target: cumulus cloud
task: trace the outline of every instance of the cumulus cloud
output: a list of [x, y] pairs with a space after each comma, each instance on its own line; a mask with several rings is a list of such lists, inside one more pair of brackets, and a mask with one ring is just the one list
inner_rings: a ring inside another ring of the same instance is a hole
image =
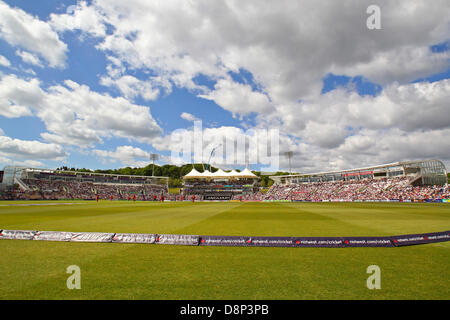
[[449, 65], [450, 53], [449, 51], [434, 53], [426, 46], [420, 47], [410, 47], [406, 46], [398, 49], [380, 53], [369, 62], [361, 62], [349, 66], [333, 67], [329, 70], [333, 73], [354, 76], [363, 75], [371, 80], [381, 84], [388, 84], [394, 82], [398, 82], [405, 83], [412, 80], [428, 76], [446, 69]]
[[180, 116], [182, 119], [193, 122], [194, 121], [196, 121], [201, 120], [195, 116], [191, 114], [186, 112], [182, 112], [182, 114]]
[[[99, 38], [98, 49], [104, 52], [108, 60], [107, 72], [101, 79], [102, 85], [117, 88], [125, 98], [115, 98], [70, 81], [41, 90], [38, 83], [13, 77], [0, 81], [0, 114], [12, 117], [35, 113], [45, 124], [48, 131], [42, 135], [48, 142], [91, 145], [109, 137], [123, 137], [151, 143], [160, 150], [168, 150], [182, 146], [175, 139], [194, 132], [187, 128], [161, 137], [161, 130], [150, 114], [149, 108], [132, 104], [127, 100], [139, 97], [150, 101], [158, 98], [163, 90], [170, 92], [172, 85], [190, 90], [197, 97], [210, 100], [237, 117], [255, 114], [255, 129], [280, 128], [280, 150], [294, 150], [293, 167], [303, 171], [319, 171], [325, 169], [338, 169], [411, 158], [438, 157], [450, 162], [445, 136], [450, 128], [450, 80], [410, 83], [449, 68], [450, 51], [438, 52], [430, 50], [431, 46], [448, 40], [448, 27], [450, 23], [450, 8], [445, 0], [394, 1], [382, 0], [377, 3], [381, 8], [382, 30], [366, 29], [366, 8], [373, 2], [368, 0], [330, 1], [279, 1], [261, 6], [259, 1], [211, 1], [199, 2], [181, 1], [100, 0], [88, 4], [82, 1], [73, 13], [51, 16], [50, 25], [57, 31], [77, 30]], [[362, 96], [349, 88], [339, 88], [322, 95], [323, 78], [330, 73], [364, 77], [383, 86], [382, 91], [375, 96]], [[32, 19], [43, 31], [48, 25], [16, 9], [4, 5], [3, 16], [9, 18], [0, 22], [0, 34], [5, 39], [14, 26], [11, 19]], [[232, 127], [206, 128], [203, 133], [209, 149], [221, 142], [214, 137], [246, 137], [242, 129]], [[35, 93], [36, 109], [14, 93], [11, 84], [15, 81]], [[18, 45], [49, 62], [56, 51], [48, 50], [46, 57], [40, 48], [28, 48], [21, 39]], [[106, 158], [119, 160], [127, 150], [118, 150], [103, 154]], [[243, 69], [251, 76], [249, 81], [238, 81], [233, 75], [242, 75]], [[209, 88], [198, 84], [198, 75], [212, 82]], [[197, 119], [192, 114], [182, 113], [181, 118], [192, 121]], [[150, 76], [137, 78], [131, 75], [135, 70]], [[281, 165], [287, 168], [287, 159], [281, 156]]]
[[9, 118], [13, 118], [32, 115], [32, 107], [40, 104], [43, 98], [43, 93], [40, 87], [40, 82], [36, 79], [25, 80], [13, 75], [6, 75], [0, 78], [0, 115]]
[[171, 156], [170, 161], [175, 164], [188, 163], [195, 162], [210, 163], [224, 168], [228, 167], [250, 165], [257, 164], [265, 166], [278, 166], [279, 140], [285, 137], [278, 137], [278, 130], [254, 129], [250, 129], [246, 130], [231, 126], [224, 126], [213, 128], [203, 128], [196, 123], [193, 128], [180, 129], [176, 130], [165, 136], [154, 140], [153, 146], [159, 150], [164, 150], [171, 151]]
[[[281, 168], [287, 168], [289, 164], [282, 151], [293, 151], [292, 167], [297, 171], [308, 172], [317, 172], [326, 170], [341, 169], [412, 159], [435, 158], [442, 159], [448, 166], [450, 162], [449, 144], [450, 124], [450, 111], [448, 103], [450, 99], [450, 78], [431, 83], [423, 82], [402, 85], [395, 83], [387, 87], [376, 97], [359, 95], [355, 92], [342, 89], [332, 91], [311, 102], [306, 101], [284, 107], [278, 116], [283, 119], [284, 126], [280, 127], [279, 163]], [[155, 147], [165, 150], [182, 150], [190, 145], [183, 140], [190, 136], [192, 141], [204, 140], [203, 161], [205, 161], [213, 147], [222, 143], [225, 138], [254, 140], [254, 136], [245, 133], [242, 129], [231, 127], [205, 128], [195, 139], [193, 129], [178, 130], [160, 140], [155, 139]], [[201, 157], [197, 157], [196, 161], [201, 161]], [[238, 157], [244, 159], [242, 153]], [[260, 152], [254, 149], [250, 152]], [[212, 157], [219, 164], [218, 159]]]
[[15, 139], [2, 135], [0, 137], [0, 155], [11, 158], [18, 159], [49, 160], [60, 160], [64, 159], [67, 155], [61, 146], [54, 144], [50, 143], [45, 143], [33, 140], [25, 140]]
[[283, 106], [278, 115], [283, 121], [284, 125], [282, 129], [284, 132], [303, 137], [318, 145], [327, 146], [319, 141], [328, 139], [333, 142], [327, 147], [335, 147], [342, 143], [345, 137], [357, 133], [360, 127], [377, 130], [381, 130], [398, 128], [406, 132], [418, 130], [434, 130], [450, 127], [450, 118], [448, 102], [450, 98], [450, 78], [431, 83], [423, 82], [401, 85], [397, 83], [387, 86], [378, 96], [361, 96], [355, 92], [342, 89], [338, 89], [327, 93], [314, 100]]
[[238, 114], [243, 115], [247, 115], [251, 113], [266, 113], [270, 112], [272, 108], [269, 99], [265, 94], [255, 91], [253, 91], [250, 85], [238, 83], [228, 79], [221, 79], [214, 85], [214, 90], [206, 94], [201, 94], [197, 96], [205, 99], [212, 100], [217, 104], [226, 110], [230, 111], [234, 116]]
[[11, 7], [2, 1], [0, 1], [0, 37], [13, 46], [18, 46], [40, 55], [47, 61], [50, 67], [64, 67], [66, 58], [67, 47], [65, 43], [60, 40], [57, 33], [46, 23], [20, 9]]
[[17, 117], [34, 114], [45, 123], [47, 131], [40, 135], [49, 142], [67, 145], [87, 146], [100, 142], [106, 137], [120, 137], [143, 141], [149, 141], [156, 136], [160, 135], [161, 129], [151, 115], [148, 107], [134, 104], [121, 97], [114, 98], [108, 95], [92, 91], [88, 87], [69, 80], [65, 81], [63, 85], [57, 85], [50, 87], [45, 91], [40, 88], [39, 80], [33, 79], [22, 79], [12, 75], [8, 75], [1, 78], [0, 83], [0, 114], [9, 117]]
[[46, 166], [40, 161], [32, 160], [27, 160], [19, 161], [7, 158], [0, 155], [0, 163], [5, 165], [9, 165], [20, 166], [37, 168], [40, 167], [42, 168]]
[[448, 153], [450, 146], [449, 139], [445, 138], [450, 134], [450, 129], [432, 130], [420, 130], [406, 134], [404, 131], [397, 129], [392, 129], [387, 131], [367, 130], [363, 130], [357, 135], [348, 137], [345, 142], [339, 148], [329, 151], [329, 156], [333, 161], [330, 167], [338, 169], [349, 168], [364, 165], [369, 165], [394, 162], [406, 160], [437, 159], [443, 160], [448, 167], [450, 163], [450, 157]]
[[[449, 160], [450, 140], [446, 138], [450, 133], [450, 128], [439, 130], [421, 130], [408, 134], [398, 129], [388, 130], [390, 131], [379, 132], [372, 130], [363, 130], [359, 135], [349, 137], [341, 147], [337, 151], [342, 154], [346, 153], [353, 154], [367, 153], [379, 161], [389, 162], [398, 161], [402, 159], [417, 159], [419, 155], [422, 158], [435, 158]], [[416, 152], [420, 147], [420, 153]]]
[[[258, 1], [194, 2], [179, 1], [153, 2], [111, 0], [95, 2], [92, 6], [81, 5], [77, 11], [95, 12], [103, 18], [94, 20], [100, 27], [104, 22], [114, 26], [114, 31], [106, 36], [98, 48], [126, 63], [132, 68], [148, 68], [160, 75], [168, 78], [177, 85], [192, 89], [199, 88], [192, 80], [200, 73], [213, 79], [226, 79], [229, 71], [248, 70], [270, 99], [278, 104], [291, 102], [319, 95], [322, 87], [322, 77], [331, 72], [343, 72], [351, 75], [361, 73], [371, 80], [386, 84], [393, 80], [405, 82], [431, 74], [448, 64], [448, 54], [430, 52], [429, 46], [448, 39], [449, 9], [445, 0], [427, 1], [406, 2], [378, 1], [382, 11], [382, 30], [373, 31], [366, 28], [366, 8], [372, 3], [368, 1], [348, 1], [344, 3], [309, 1], [281, 1], [261, 6]], [[224, 108], [230, 108], [226, 98]], [[242, 91], [237, 90], [235, 100]], [[223, 82], [221, 86], [232, 85]], [[242, 106], [243, 113], [248, 106]]]
[[9, 60], [5, 57], [1, 55], [0, 56], [0, 66], [2, 66], [9, 67], [11, 64]]
[[[450, 98], [450, 79], [445, 79], [431, 83], [424, 82], [401, 85], [397, 83], [388, 86], [376, 97], [359, 95], [355, 92], [342, 89], [331, 91], [312, 101], [304, 101], [298, 104], [284, 105], [278, 116], [283, 120], [282, 135], [298, 137], [301, 139], [287, 147], [298, 153], [293, 160], [293, 164], [298, 170], [319, 171], [326, 169], [341, 169], [364, 165], [430, 157], [442, 159], [450, 165], [450, 155], [445, 136], [450, 128], [449, 104]], [[285, 159], [281, 159], [282, 165], [286, 165]]]
[[102, 85], [112, 87], [110, 86], [117, 87], [122, 94], [128, 99], [134, 99], [139, 96], [148, 101], [157, 99], [160, 92], [158, 88], [153, 88], [151, 81], [144, 81], [140, 80], [135, 77], [129, 75], [125, 75], [115, 79], [108, 77], [103, 77], [100, 82]]
[[68, 30], [80, 30], [86, 33], [88, 33], [96, 37], [100, 37], [105, 36], [106, 30], [101, 13], [93, 7], [87, 5], [86, 1], [81, 1], [76, 5], [70, 6], [68, 12], [64, 14], [51, 14], [49, 23], [53, 28], [59, 32], [62, 32]]
[[17, 50], [16, 53], [25, 63], [34, 65], [39, 67], [43, 67], [43, 65], [38, 56], [28, 52], [20, 50]]
[[131, 146], [118, 146], [114, 151], [100, 150], [96, 149], [92, 151], [93, 154], [101, 158], [105, 162], [118, 162], [123, 165], [130, 166], [143, 166], [148, 165], [150, 153], [147, 152], [139, 148]]
[[333, 148], [339, 146], [346, 137], [351, 133], [338, 123], [329, 122], [321, 123], [310, 121], [305, 125], [302, 135], [303, 138], [310, 143], [324, 148]]
[[57, 143], [87, 145], [102, 141], [102, 137], [121, 137], [144, 141], [149, 141], [161, 133], [161, 129], [151, 115], [148, 107], [133, 104], [121, 97], [115, 98], [105, 94], [101, 94], [90, 90], [89, 87], [67, 80], [64, 85], [50, 87], [45, 97], [42, 107], [38, 110], [37, 115], [45, 124], [49, 133], [45, 133], [41, 136], [49, 141]]

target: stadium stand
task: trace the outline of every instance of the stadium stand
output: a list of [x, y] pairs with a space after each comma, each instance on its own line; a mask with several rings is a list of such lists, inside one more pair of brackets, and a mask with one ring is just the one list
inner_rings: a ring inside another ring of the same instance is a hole
[[412, 186], [406, 177], [389, 179], [385, 178], [379, 179], [367, 179], [355, 181], [320, 182], [280, 185], [273, 185], [264, 197], [263, 200], [282, 200], [305, 201], [383, 201], [388, 200], [411, 201], [420, 201], [432, 199], [446, 199], [450, 198], [450, 190], [448, 186], [428, 185], [430, 186]]
[[195, 196], [195, 199], [210, 200], [219, 200], [223, 201], [227, 200], [231, 200], [237, 197], [250, 196], [259, 190], [258, 177], [247, 168], [241, 172], [233, 170], [230, 172], [226, 172], [220, 169], [214, 172], [206, 170], [200, 173], [194, 167], [188, 174], [183, 177], [184, 182], [183, 187], [183, 195], [186, 197], [191, 197]]
[[17, 167], [5, 167], [0, 192], [0, 200], [48, 200], [71, 199], [92, 200], [99, 199], [159, 201], [163, 199], [174, 201], [376, 201], [401, 201], [405, 202], [422, 201], [450, 202], [450, 188], [447, 183], [447, 172], [443, 163], [437, 160], [400, 162], [364, 168], [339, 171], [305, 174], [270, 176], [274, 181], [273, 186], [265, 193], [260, 191], [258, 177], [249, 170], [226, 172], [220, 169], [215, 172], [199, 172], [194, 169], [183, 177], [184, 183], [180, 193], [176, 195], [168, 193], [168, 178], [162, 177], [134, 176], [36, 169]]
[[407, 161], [356, 169], [306, 174], [275, 176], [270, 177], [276, 182], [264, 197], [264, 200], [320, 201], [387, 201], [391, 200], [406, 201], [418, 201], [446, 199], [450, 198], [449, 188], [447, 182], [447, 172], [443, 163], [438, 160], [422, 160], [420, 161]]
[[23, 168], [17, 168], [9, 170], [15, 174], [10, 178], [11, 186], [1, 193], [1, 199], [34, 200], [53, 200], [70, 199], [93, 200], [97, 199], [118, 200], [160, 200], [162, 195], [166, 200], [171, 198], [168, 192], [168, 179], [163, 177], [130, 176], [122, 175], [104, 174], [64, 171]]

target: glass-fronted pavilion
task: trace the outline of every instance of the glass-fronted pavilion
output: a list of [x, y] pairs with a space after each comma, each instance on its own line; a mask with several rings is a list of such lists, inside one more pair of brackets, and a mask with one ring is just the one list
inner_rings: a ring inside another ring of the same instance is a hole
[[447, 171], [442, 161], [431, 159], [430, 160], [406, 161], [380, 165], [368, 167], [336, 171], [287, 175], [269, 176], [277, 184], [288, 184], [305, 183], [329, 181], [347, 181], [365, 179], [393, 178], [396, 177], [408, 177], [412, 185], [443, 185], [447, 184]]

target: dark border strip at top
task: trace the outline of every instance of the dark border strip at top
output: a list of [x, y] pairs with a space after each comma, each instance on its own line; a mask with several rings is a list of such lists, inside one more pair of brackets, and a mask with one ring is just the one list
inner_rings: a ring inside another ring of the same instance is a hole
[[392, 236], [376, 237], [276, 237], [254, 236], [226, 236], [192, 235], [148, 234], [122, 233], [80, 232], [48, 231], [16, 230], [4, 230], [0, 229], [0, 239], [21, 240], [59, 241], [74, 242], [135, 243], [180, 245], [203, 246], [223, 246], [246, 247], [312, 247], [316, 248], [321, 247], [335, 248], [358, 247], [397, 247], [440, 242], [450, 241], [450, 231]]

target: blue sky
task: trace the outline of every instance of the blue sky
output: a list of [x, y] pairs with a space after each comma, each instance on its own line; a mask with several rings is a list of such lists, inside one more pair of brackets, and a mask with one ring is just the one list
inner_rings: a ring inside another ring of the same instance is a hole
[[[0, 24], [0, 130], [3, 145], [0, 149], [0, 165], [17, 164], [54, 168], [63, 165], [92, 168], [110, 168], [146, 165], [149, 152], [161, 153], [164, 157], [159, 164], [170, 162], [171, 151], [181, 146], [174, 141], [175, 132], [192, 133], [193, 120], [202, 120], [207, 155], [222, 137], [242, 138], [249, 129], [277, 129], [281, 135], [280, 150], [294, 150], [297, 155], [293, 166], [300, 171], [339, 168], [416, 158], [436, 157], [448, 162], [450, 158], [446, 142], [440, 141], [449, 133], [450, 119], [423, 114], [425, 109], [440, 112], [449, 111], [450, 73], [448, 2], [438, 0], [431, 8], [419, 2], [420, 10], [412, 11], [410, 17], [396, 16], [396, 4], [387, 3], [382, 6], [386, 13], [382, 29], [369, 31], [359, 22], [365, 20], [364, 1], [357, 4], [344, 20], [342, 8], [332, 3], [315, 5], [310, 1], [284, 1], [271, 12], [251, 0], [244, 6], [237, 2], [208, 4], [204, 6], [170, 1], [160, 6], [131, 1], [126, 6], [118, 1], [0, 1], [3, 20]], [[303, 12], [308, 7], [319, 15], [336, 17], [336, 26], [326, 29]], [[302, 18], [313, 26], [312, 37], [297, 24]], [[227, 168], [245, 166], [242, 162], [222, 165]], [[417, 143], [426, 143], [428, 147], [418, 153]], [[286, 169], [287, 161], [281, 157], [279, 166]], [[354, 41], [349, 42], [346, 30], [351, 30]], [[251, 168], [258, 169], [262, 163], [251, 163]], [[404, 35], [401, 40], [395, 37], [395, 33]], [[412, 20], [423, 21], [411, 26]]]

